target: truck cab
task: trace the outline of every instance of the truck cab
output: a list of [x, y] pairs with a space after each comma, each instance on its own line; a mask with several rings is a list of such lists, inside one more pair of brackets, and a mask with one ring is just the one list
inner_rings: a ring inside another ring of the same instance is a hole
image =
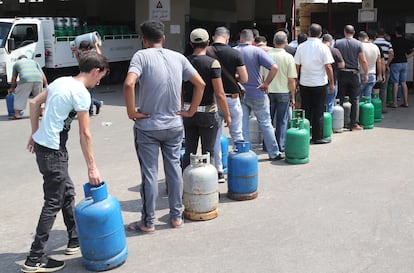
[[15, 19], [0, 19], [0, 88], [7, 88], [11, 81], [13, 65], [21, 55], [25, 55], [29, 58], [33, 59], [40, 64], [43, 68], [45, 64], [43, 33], [40, 20], [25, 18], [17, 18]]

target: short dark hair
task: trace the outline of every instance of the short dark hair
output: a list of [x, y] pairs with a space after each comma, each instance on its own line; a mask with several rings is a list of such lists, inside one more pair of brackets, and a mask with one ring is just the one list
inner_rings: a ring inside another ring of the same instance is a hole
[[395, 32], [396, 34], [400, 34], [403, 35], [404, 34], [404, 30], [402, 26], [398, 26], [396, 27], [395, 28]]
[[309, 35], [312, 37], [319, 37], [322, 33], [322, 28], [319, 24], [313, 23], [312, 23], [309, 28]]
[[308, 37], [309, 36], [305, 33], [299, 33], [297, 37], [297, 41], [298, 45], [306, 41]]
[[102, 55], [97, 53], [97, 52], [92, 51], [84, 54], [83, 54], [81, 58], [80, 57], [79, 68], [80, 72], [83, 72], [88, 73], [94, 69], [98, 67], [100, 71], [104, 71], [106, 69], [109, 73], [109, 64], [106, 58]]
[[256, 36], [254, 40], [256, 44], [261, 43], [267, 42], [267, 40], [265, 36]]
[[360, 31], [358, 34], [358, 38], [365, 39], [369, 38], [368, 37], [368, 34], [364, 31]]
[[383, 36], [387, 33], [386, 32], [384, 28], [379, 28], [376, 33], [378, 37], [379, 36]]
[[86, 40], [82, 41], [81, 41], [79, 45], [79, 49], [90, 49], [91, 47], [90, 43], [88, 42], [90, 41], [84, 41]]
[[162, 22], [158, 21], [149, 20], [144, 22], [140, 25], [140, 27], [141, 33], [144, 38], [152, 42], [157, 43], [161, 41], [164, 35], [164, 25]]

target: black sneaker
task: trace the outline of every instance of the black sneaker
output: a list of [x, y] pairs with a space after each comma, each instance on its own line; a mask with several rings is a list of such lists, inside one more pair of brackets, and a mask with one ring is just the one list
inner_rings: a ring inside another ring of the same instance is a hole
[[28, 256], [26, 260], [24, 265], [22, 266], [21, 271], [26, 272], [53, 272], [57, 271], [61, 269], [66, 265], [63, 261], [58, 261], [44, 255], [45, 256], [37, 257], [32, 257]]
[[218, 175], [218, 183], [225, 183], [226, 181], [223, 173], [221, 172], [219, 172]]
[[68, 255], [72, 255], [78, 253], [80, 249], [80, 246], [78, 238], [73, 238], [75, 239], [70, 239], [68, 244], [65, 250], [65, 254]]

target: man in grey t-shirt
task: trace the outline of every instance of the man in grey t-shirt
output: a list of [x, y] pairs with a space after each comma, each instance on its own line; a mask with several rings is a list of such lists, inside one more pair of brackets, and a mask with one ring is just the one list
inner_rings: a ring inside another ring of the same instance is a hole
[[[163, 23], [158, 21], [146, 21], [140, 25], [144, 49], [136, 52], [131, 61], [128, 73], [124, 83], [124, 93], [128, 117], [135, 121], [134, 132], [136, 152], [140, 163], [142, 180], [141, 191], [142, 202], [141, 221], [132, 222], [127, 226], [130, 231], [155, 232], [155, 206], [158, 193], [158, 184], [157, 177], [159, 148], [162, 152], [167, 186], [170, 210], [170, 223], [173, 228], [183, 226], [182, 213], [183, 209], [182, 200], [183, 184], [180, 163], [180, 151], [183, 134], [183, 128], [182, 117], [192, 117], [197, 110], [203, 95], [205, 84], [201, 77], [184, 55], [162, 47], [165, 40]], [[181, 111], [181, 87], [183, 81], [190, 81], [194, 86], [193, 96], [190, 108], [186, 111]], [[135, 85], [139, 81], [138, 109], [135, 108]]]
[[353, 25], [346, 25], [344, 28], [344, 38], [336, 41], [334, 47], [339, 49], [343, 57], [345, 64], [345, 68], [339, 70], [338, 75], [338, 96], [342, 106], [345, 96], [349, 96], [350, 101], [351, 103], [350, 124], [348, 124], [350, 130], [362, 130], [362, 127], [358, 123], [357, 116], [359, 104], [360, 84], [360, 71], [362, 71], [363, 79], [364, 84], [368, 81], [368, 70], [367, 61], [363, 50], [362, 43], [354, 38], [355, 31]]

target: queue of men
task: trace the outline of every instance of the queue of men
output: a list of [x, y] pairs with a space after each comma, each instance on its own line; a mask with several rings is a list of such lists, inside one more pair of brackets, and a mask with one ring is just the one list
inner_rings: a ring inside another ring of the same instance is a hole
[[[188, 156], [197, 150], [198, 139], [202, 141], [202, 151], [210, 153], [218, 172], [219, 182], [223, 182], [224, 178], [220, 155], [220, 139], [223, 119], [229, 128], [232, 141], [249, 140], [249, 118], [252, 113], [256, 116], [264, 137], [264, 144], [270, 161], [284, 159], [284, 145], [289, 109], [296, 107], [296, 96], [300, 93], [302, 107], [311, 123], [313, 144], [330, 143], [323, 136], [323, 114], [327, 94], [335, 94], [336, 77], [338, 82], [338, 97], [343, 101], [344, 96], [350, 96], [352, 105], [350, 130], [360, 130], [357, 120], [357, 110], [361, 81], [366, 89], [373, 88], [371, 77], [378, 72], [377, 81], [383, 81], [387, 66], [391, 68], [390, 80], [395, 86], [402, 85], [404, 100], [402, 107], [408, 107], [408, 98], [406, 94], [406, 60], [414, 53], [399, 31], [396, 36], [398, 41], [394, 50], [388, 49], [388, 64], [378, 68], [383, 62], [375, 49], [370, 49], [369, 59], [363, 44], [370, 41], [362, 32], [360, 36], [362, 41], [356, 40], [354, 26], [347, 25], [344, 29], [345, 38], [334, 41], [328, 36], [323, 37], [325, 42], [333, 43], [338, 50], [332, 50], [321, 41], [322, 27], [317, 24], [311, 24], [307, 39], [296, 48], [294, 55], [287, 52], [288, 38], [286, 32], [276, 31], [272, 41], [276, 48], [266, 46], [266, 51], [254, 44], [255, 38], [253, 30], [245, 29], [240, 32], [240, 43], [233, 48], [229, 46], [230, 32], [226, 27], [217, 27], [210, 42], [210, 34], [204, 29], [200, 28], [192, 30], [190, 37], [193, 53], [187, 56], [164, 47], [165, 40], [164, 25], [161, 21], [145, 21], [140, 26], [144, 49], [137, 51], [132, 58], [123, 88], [127, 115], [133, 122], [132, 136], [140, 167], [141, 179], [140, 189], [142, 205], [140, 218], [126, 226], [131, 232], [152, 233], [156, 232], [156, 201], [158, 194], [158, 154], [162, 151], [170, 211], [169, 222], [171, 229], [184, 227], [182, 198], [183, 192], [182, 168], [180, 161], [180, 150], [184, 131], [189, 142], [183, 166], [188, 165]], [[53, 272], [63, 268], [66, 263], [51, 258], [45, 254], [45, 247], [57, 213], [62, 210], [67, 228], [67, 246], [64, 254], [71, 255], [79, 252], [79, 242], [73, 214], [75, 191], [68, 172], [68, 153], [66, 145], [71, 122], [78, 116], [80, 143], [88, 171], [87, 175], [91, 185], [98, 186], [102, 181], [93, 153], [89, 111], [91, 99], [88, 89], [96, 86], [109, 70], [109, 64], [103, 55], [91, 52], [80, 58], [79, 66], [80, 73], [73, 77], [62, 77], [51, 83], [45, 91], [30, 101], [31, 132], [27, 147], [30, 152], [36, 154], [39, 170], [44, 180], [44, 202], [35, 237], [28, 256], [22, 268], [22, 272]], [[41, 103], [46, 104], [45, 113], [39, 123]], [[135, 99], [137, 85], [139, 100]], [[392, 107], [397, 107], [396, 96]], [[374, 61], [376, 70], [372, 69]]]
[[[383, 106], [383, 113], [387, 112], [385, 108], [387, 104], [385, 95], [389, 80], [393, 87], [393, 102], [388, 107], [398, 108], [397, 91], [401, 85], [403, 102], [399, 107], [408, 107], [407, 84], [406, 86], [407, 59], [414, 54], [414, 46], [404, 39], [401, 29], [397, 28], [393, 40], [398, 47], [398, 57], [395, 58], [392, 42], [385, 39], [385, 30], [379, 29], [376, 33], [361, 31], [357, 33], [352, 25], [345, 25], [342, 39], [336, 39], [328, 33], [323, 34], [321, 25], [315, 23], [310, 25], [308, 35], [301, 35], [300, 43], [293, 47], [288, 44], [288, 34], [286, 30], [276, 31], [272, 41], [274, 47], [270, 46], [264, 36], [260, 36], [256, 29], [243, 29], [240, 33], [240, 38], [237, 45], [233, 47], [227, 45], [231, 33], [224, 27], [217, 28], [213, 36], [213, 42], [221, 36], [219, 54], [217, 54], [216, 43], [209, 47], [214, 51], [207, 50], [207, 55], [217, 59], [221, 65], [224, 88], [230, 113], [239, 113], [231, 116], [230, 135], [233, 142], [241, 140], [249, 141], [249, 118], [253, 115], [257, 118], [258, 124], [263, 136], [263, 150], [267, 152], [270, 160], [284, 159], [285, 139], [290, 110], [297, 108], [304, 109], [306, 118], [311, 121], [311, 144], [323, 144], [330, 143], [332, 139], [325, 139], [323, 133], [324, 111], [332, 113], [335, 100], [339, 99], [341, 106], [345, 97], [349, 97], [351, 109], [349, 118], [344, 119], [351, 121], [344, 126], [351, 131], [363, 130], [358, 121], [359, 100], [361, 96], [371, 97], [371, 93], [379, 93]], [[224, 182], [220, 148], [221, 122], [219, 122], [214, 151], [214, 161], [219, 174], [219, 181]], [[241, 93], [236, 87], [236, 80], [244, 86], [245, 93]], [[230, 64], [230, 55], [237, 62]], [[230, 81], [228, 73], [223, 70], [230, 70]], [[240, 115], [240, 105], [242, 110], [242, 115]], [[242, 124], [236, 121], [242, 119]], [[235, 67], [242, 70], [238, 72]], [[219, 106], [218, 112], [222, 113]]]

